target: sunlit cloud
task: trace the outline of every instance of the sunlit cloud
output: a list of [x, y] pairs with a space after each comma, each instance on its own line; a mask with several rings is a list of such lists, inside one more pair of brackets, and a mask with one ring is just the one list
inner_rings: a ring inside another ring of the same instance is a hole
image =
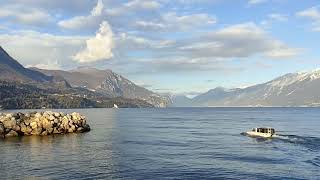
[[113, 37], [113, 33], [111, 28], [108, 22], [104, 21], [100, 24], [100, 28], [99, 30], [96, 34], [96, 36], [91, 38], [86, 41], [86, 48], [77, 53], [73, 58], [75, 60], [81, 63], [87, 63], [94, 62], [96, 61], [109, 59], [113, 57], [112, 49], [114, 46]]
[[99, 0], [94, 8], [92, 9], [90, 14], [86, 16], [76, 16], [69, 19], [59, 21], [58, 24], [60, 27], [68, 29], [78, 29], [78, 30], [85, 27], [85, 28], [97, 26], [101, 21], [102, 17], [101, 17], [103, 12], [104, 6], [102, 0]]
[[308, 19], [312, 22], [312, 31], [320, 31], [320, 8], [318, 7], [313, 7], [306, 9], [302, 11], [296, 13], [297, 16], [300, 17]]

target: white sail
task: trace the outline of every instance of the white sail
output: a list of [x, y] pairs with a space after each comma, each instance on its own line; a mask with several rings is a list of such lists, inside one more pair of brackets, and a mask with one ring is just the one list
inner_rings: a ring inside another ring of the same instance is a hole
[[113, 108], [118, 108], [118, 107], [115, 103]]

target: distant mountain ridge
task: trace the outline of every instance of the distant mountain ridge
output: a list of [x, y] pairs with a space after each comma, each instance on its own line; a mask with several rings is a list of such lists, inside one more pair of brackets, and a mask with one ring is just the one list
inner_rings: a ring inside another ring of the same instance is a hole
[[133, 83], [119, 75], [116, 74], [109, 70], [103, 71], [95, 69], [80, 69], [71, 72], [63, 71], [52, 71], [42, 70], [35, 68], [26, 68], [13, 58], [0, 46], [0, 107], [7, 109], [17, 109], [50, 108], [78, 108], [101, 107], [113, 107], [114, 103], [121, 107], [163, 107], [167, 105], [166, 99], [152, 92], [133, 84]]
[[[122, 76], [117, 74], [110, 70], [100, 70], [93, 68], [79, 68], [71, 71], [53, 70], [45, 70], [33, 68], [25, 68], [14, 59], [0, 46], [0, 85], [3, 89], [0, 89], [0, 103], [3, 102], [11, 103], [10, 107], [35, 107], [25, 105], [21, 98], [17, 101], [19, 97], [19, 89], [24, 89], [24, 92], [28, 92], [26, 97], [30, 105], [33, 104], [41, 97], [50, 97], [52, 101], [64, 102], [60, 99], [66, 94], [72, 95], [70, 99], [74, 97], [78, 98], [78, 106], [60, 106], [60, 104], [54, 107], [79, 107], [95, 105], [100, 107], [111, 103], [112, 98], [118, 98], [116, 101], [125, 105], [128, 101], [131, 107], [148, 107], [152, 106], [159, 107], [165, 107], [169, 105], [176, 107], [196, 106], [196, 107], [219, 106], [303, 106], [320, 106], [320, 69], [309, 72], [290, 73], [279, 77], [265, 83], [259, 84], [245, 88], [228, 89], [220, 87], [210, 90], [193, 98], [189, 98], [184, 96], [166, 96], [155, 93], [137, 85]], [[15, 104], [11, 102], [7, 97], [8, 93], [11, 93], [10, 98], [15, 98]], [[12, 94], [9, 90], [11, 87], [17, 94]], [[85, 100], [88, 94], [90, 98], [89, 103]], [[31, 91], [41, 91], [41, 94]], [[103, 103], [98, 100], [103, 98]], [[47, 101], [46, 105], [51, 105]]]
[[[245, 88], [229, 89], [221, 88], [221, 87], [210, 90], [207, 92], [199, 95], [189, 100], [189, 104], [183, 104], [183, 106], [195, 106], [199, 107], [216, 106], [251, 106], [283, 106], [287, 107], [296, 106], [320, 106], [320, 69], [309, 72], [290, 73], [277, 78], [268, 82], [252, 86]], [[174, 98], [172, 106], [177, 106]]]
[[100, 93], [110, 97], [122, 97], [132, 99], [140, 99], [152, 104], [157, 107], [166, 107], [169, 103], [169, 99], [165, 97], [148, 90], [135, 84], [122, 76], [117, 74], [110, 70], [101, 70], [93, 68], [80, 68], [69, 71], [55, 70], [51, 70], [33, 69], [43, 73], [49, 76], [61, 77], [65, 79], [74, 87], [79, 87], [88, 89], [88, 90]]
[[5, 80], [21, 82], [49, 82], [53, 80], [53, 77], [51, 77], [37, 71], [32, 70], [24, 67], [14, 59], [0, 46], [0, 80]]

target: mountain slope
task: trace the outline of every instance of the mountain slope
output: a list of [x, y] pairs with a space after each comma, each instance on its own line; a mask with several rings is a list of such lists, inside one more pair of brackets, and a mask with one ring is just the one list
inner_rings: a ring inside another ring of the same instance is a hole
[[72, 88], [58, 88], [54, 87], [50, 88], [43, 88], [28, 84], [21, 83], [17, 82], [0, 81], [0, 104], [1, 108], [8, 109], [35, 109], [48, 108], [53, 109], [86, 108], [111, 108], [116, 104], [122, 108], [130, 108], [153, 107], [152, 105], [142, 100], [133, 99], [117, 98], [109, 98], [105, 96], [82, 89]]
[[[192, 103], [195, 105], [201, 106], [202, 105], [211, 106], [209, 105], [213, 102], [223, 101], [226, 97], [227, 98], [231, 96], [234, 96], [238, 94], [240, 89], [227, 89], [222, 87], [218, 87], [216, 88], [208, 91], [208, 92], [201, 94], [197, 96], [192, 99]], [[205, 102], [204, 104], [202, 103]]]
[[67, 71], [55, 70], [45, 70], [37, 69], [37, 70], [50, 76], [62, 77], [68, 81], [73, 87], [80, 87], [85, 88], [92, 91], [104, 94], [110, 97], [122, 97], [132, 99], [140, 99], [152, 104], [157, 107], [166, 107], [169, 101], [168, 98], [161, 96], [135, 84], [122, 76], [115, 73], [110, 70], [100, 70], [93, 68], [79, 68], [68, 72]]
[[120, 107], [154, 107], [153, 105], [142, 100], [136, 99], [130, 99], [121, 97], [113, 98], [98, 92], [93, 92], [81, 87], [71, 87], [69, 83], [65, 80], [63, 76], [49, 76], [33, 69], [28, 69], [24, 67], [11, 57], [4, 49], [0, 47], [0, 107], [7, 109], [30, 109], [46, 107], [47, 108], [67, 108], [112, 107], [115, 103]]
[[315, 71], [299, 73], [290, 73], [265, 83], [241, 89], [230, 89], [218, 88], [211, 90], [192, 99], [189, 106], [199, 106], [203, 107], [208, 106], [320, 106], [320, 70], [315, 70]]
[[170, 97], [172, 102], [170, 105], [172, 107], [190, 107], [190, 104], [192, 104], [192, 99], [189, 98], [183, 95], [173, 95]]
[[25, 68], [14, 59], [0, 46], [0, 80], [12, 81], [23, 82], [48, 82], [53, 80], [53, 77], [47, 76], [39, 72], [29, 69]]

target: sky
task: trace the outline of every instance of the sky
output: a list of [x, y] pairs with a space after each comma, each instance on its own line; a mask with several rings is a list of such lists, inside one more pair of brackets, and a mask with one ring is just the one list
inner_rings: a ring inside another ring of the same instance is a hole
[[159, 93], [165, 93], [184, 94], [190, 96], [205, 92], [216, 87], [224, 87], [229, 88], [244, 87], [265, 82], [287, 73], [312, 70], [320, 67], [319, 51], [320, 29], [320, 3], [316, 0], [165, 0], [12, 0], [0, 0], [0, 45], [22, 64], [28, 67], [69, 70], [79, 67], [94, 67], [100, 69], [110, 69], [124, 76], [137, 84]]

